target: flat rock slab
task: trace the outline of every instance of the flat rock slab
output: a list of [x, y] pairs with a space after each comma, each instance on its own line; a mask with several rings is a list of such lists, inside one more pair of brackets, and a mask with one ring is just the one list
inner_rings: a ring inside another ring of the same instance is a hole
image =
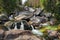
[[37, 36], [31, 35], [21, 35], [17, 38], [13, 40], [40, 40], [42, 39], [35, 37]]
[[0, 30], [0, 40], [41, 40], [41, 39], [34, 35], [31, 31], [25, 30], [12, 30], [8, 31]]
[[21, 35], [33, 35], [30, 31], [24, 30], [9, 30], [11, 31], [6, 31], [5, 34], [4, 40], [12, 40], [19, 37]]

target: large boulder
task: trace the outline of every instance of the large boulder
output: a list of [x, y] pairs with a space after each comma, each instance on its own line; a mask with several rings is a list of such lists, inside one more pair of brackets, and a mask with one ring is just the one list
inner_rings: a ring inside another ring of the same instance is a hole
[[33, 35], [21, 35], [17, 38], [13, 40], [42, 40]]
[[11, 31], [6, 31], [5, 34], [4, 40], [40, 40], [40, 38], [36, 37], [38, 36], [33, 35], [31, 31], [25, 30], [9, 30]]

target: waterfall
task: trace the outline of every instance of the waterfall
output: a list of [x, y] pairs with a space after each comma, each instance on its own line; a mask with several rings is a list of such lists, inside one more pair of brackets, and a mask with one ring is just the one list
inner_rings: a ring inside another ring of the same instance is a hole
[[24, 30], [24, 25], [22, 21], [21, 23], [20, 30]]
[[22, 5], [24, 5], [24, 3], [28, 0], [22, 0]]
[[34, 20], [36, 17], [34, 13], [34, 15]]
[[10, 27], [7, 27], [9, 31], [10, 29], [11, 31]]
[[32, 30], [34, 30], [33, 24], [32, 26], [31, 24]]
[[34, 29], [33, 25], [31, 25], [32, 29], [32, 33], [37, 35], [38, 36], [42, 36], [44, 34], [38, 30]]
[[15, 21], [15, 26], [14, 28], [16, 31], [17, 27], [17, 23]]

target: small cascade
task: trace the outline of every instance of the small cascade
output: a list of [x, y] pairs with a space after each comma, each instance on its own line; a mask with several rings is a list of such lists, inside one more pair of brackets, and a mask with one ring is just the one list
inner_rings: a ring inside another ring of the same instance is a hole
[[10, 29], [11, 31], [10, 27], [7, 27], [9, 31]]
[[33, 18], [35, 19], [36, 18], [35, 13]]
[[14, 30], [17, 30], [17, 23], [15, 21], [15, 25]]
[[43, 36], [43, 33], [38, 30], [37, 30], [33, 28], [33, 25], [31, 25], [32, 29], [32, 33], [37, 35], [38, 36]]
[[36, 23], [40, 22], [40, 19], [39, 18], [35, 16], [35, 13], [34, 15], [31, 19], [32, 22]]
[[22, 21], [21, 23], [20, 30], [24, 30], [24, 25]]
[[32, 30], [34, 30], [33, 26], [31, 24]]
[[24, 5], [24, 3], [28, 0], [22, 0], [22, 5]]

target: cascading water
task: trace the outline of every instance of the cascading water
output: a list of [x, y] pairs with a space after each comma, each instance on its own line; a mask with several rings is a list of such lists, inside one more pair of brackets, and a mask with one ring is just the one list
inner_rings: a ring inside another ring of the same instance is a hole
[[24, 3], [28, 0], [22, 0], [22, 5], [24, 5]]
[[32, 30], [34, 30], [33, 26], [31, 24]]
[[24, 30], [24, 25], [22, 21], [21, 23], [20, 30]]
[[11, 31], [10, 27], [7, 27], [9, 31], [10, 29]]
[[37, 30], [33, 28], [33, 25], [31, 25], [32, 29], [32, 33], [37, 35], [38, 36], [43, 36], [43, 33], [38, 30]]
[[14, 30], [17, 30], [17, 23], [15, 21], [15, 25]]
[[34, 13], [34, 15], [34, 20], [36, 17]]

